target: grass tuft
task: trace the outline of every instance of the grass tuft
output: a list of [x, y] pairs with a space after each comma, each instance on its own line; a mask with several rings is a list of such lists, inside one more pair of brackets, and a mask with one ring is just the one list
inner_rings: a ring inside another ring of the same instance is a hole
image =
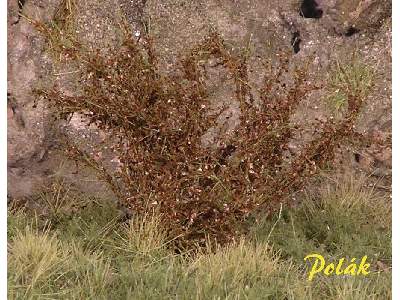
[[[298, 206], [289, 210], [284, 208], [276, 219], [266, 218], [251, 225], [251, 234], [223, 246], [216, 246], [210, 243], [189, 253], [176, 252], [160, 216], [155, 212], [133, 218], [127, 223], [118, 222], [118, 209], [103, 200], [81, 197], [88, 205], [82, 207], [71, 216], [42, 230], [36, 229], [41, 224], [45, 223], [46, 216], [15, 210], [9, 212], [8, 273], [9, 299], [45, 299], [49, 298], [78, 299], [333, 299], [389, 299], [391, 291], [391, 203], [388, 198], [365, 188], [363, 180], [346, 177], [338, 179], [326, 179], [326, 188], [312, 194]], [[321, 254], [329, 261], [336, 261], [342, 257], [350, 258], [368, 255], [372, 273], [366, 277], [318, 276], [311, 282], [307, 281], [307, 271], [309, 267], [303, 260], [306, 255], [316, 252]]]
[[362, 62], [360, 58], [356, 55], [354, 55], [350, 62], [344, 63], [337, 61], [329, 76], [328, 85], [330, 91], [327, 100], [328, 107], [337, 115], [342, 114], [348, 107], [349, 98], [354, 97], [359, 97], [365, 100], [374, 84], [375, 70], [371, 67]]
[[48, 231], [42, 232], [35, 231], [28, 226], [24, 231], [18, 231], [15, 236], [11, 239], [8, 250], [9, 254], [12, 258], [9, 262], [9, 268], [12, 272], [8, 273], [10, 287], [10, 291], [15, 292], [15, 295], [22, 295], [28, 298], [33, 297], [37, 289], [41, 290], [46, 293], [58, 293], [49, 286], [57, 287], [63, 285], [59, 279], [66, 267], [66, 262], [69, 255], [62, 248], [59, 240], [54, 235], [50, 235]]

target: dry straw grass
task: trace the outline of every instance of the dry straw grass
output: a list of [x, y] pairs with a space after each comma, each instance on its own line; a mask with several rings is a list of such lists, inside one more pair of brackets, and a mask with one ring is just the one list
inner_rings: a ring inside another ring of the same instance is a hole
[[[115, 206], [105, 209], [105, 200], [91, 203], [91, 199], [80, 199], [88, 204], [70, 217], [60, 218], [58, 223], [48, 226], [46, 230], [39, 230], [41, 220], [32, 219], [28, 212], [14, 211], [9, 213], [8, 268], [9, 299], [245, 299], [389, 299], [391, 291], [391, 247], [390, 200], [362, 187], [366, 181], [352, 178], [342, 178], [335, 183], [330, 180], [326, 183], [327, 188], [318, 195], [314, 195], [294, 209], [282, 209], [280, 217], [276, 220], [265, 219], [252, 226], [252, 234], [228, 244], [217, 246], [210, 243], [189, 253], [175, 254], [160, 215], [155, 212], [132, 219], [125, 225], [114, 222], [119, 213]], [[307, 281], [307, 268], [304, 264], [304, 255], [317, 252], [322, 254], [327, 261], [336, 261], [341, 257], [360, 257], [366, 254], [371, 264], [371, 275], [364, 277], [318, 276], [311, 282]]]

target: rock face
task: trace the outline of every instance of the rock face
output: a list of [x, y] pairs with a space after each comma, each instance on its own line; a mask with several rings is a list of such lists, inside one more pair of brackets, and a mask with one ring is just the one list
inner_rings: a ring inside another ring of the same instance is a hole
[[42, 171], [36, 170], [35, 164], [39, 163], [45, 159], [48, 149], [52, 143], [51, 132], [47, 127], [50, 125], [46, 110], [42, 105], [34, 109], [34, 98], [31, 93], [32, 89], [40, 78], [47, 76], [50, 62], [43, 53], [44, 42], [34, 29], [19, 13], [25, 13], [35, 18], [45, 21], [50, 19], [58, 1], [47, 1], [46, 8], [42, 7], [39, 1], [27, 1], [24, 6], [19, 6], [17, 1], [8, 1], [8, 89], [7, 93], [8, 141], [8, 192], [13, 196], [21, 196], [31, 194], [40, 182], [43, 176]]
[[[390, 27], [391, 1], [383, 0], [320, 0], [315, 2], [322, 13], [318, 18], [304, 18], [300, 11], [302, 1], [260, 0], [241, 0], [237, 1], [221, 0], [182, 1], [170, 0], [112, 0], [94, 1], [71, 1], [78, 6], [74, 31], [79, 41], [89, 47], [100, 47], [105, 50], [120, 42], [121, 34], [116, 23], [123, 18], [127, 21], [134, 35], [139, 36], [145, 30], [149, 31], [159, 46], [157, 50], [163, 58], [162, 65], [166, 72], [171, 72], [174, 68], [178, 54], [185, 53], [207, 34], [211, 27], [220, 32], [233, 51], [241, 52], [244, 47], [250, 52], [249, 77], [255, 98], [261, 81], [259, 74], [264, 57], [273, 57], [278, 49], [287, 49], [293, 53], [292, 63], [297, 65], [313, 55], [313, 81], [325, 83], [328, 70], [337, 59], [351, 56], [355, 49], [362, 53], [364, 62], [371, 66], [376, 66], [375, 86], [368, 100], [364, 116], [360, 122], [360, 129], [389, 137], [392, 129], [387, 125], [391, 118], [391, 31]], [[66, 131], [71, 139], [86, 141], [88, 136], [99, 135], [96, 129], [84, 128], [76, 120], [68, 125], [61, 126], [52, 120], [43, 104], [33, 108], [36, 99], [31, 95], [32, 88], [56, 82], [66, 91], [74, 93], [76, 89], [73, 66], [61, 66], [54, 62], [46, 49], [44, 40], [24, 17], [19, 16], [20, 12], [37, 20], [48, 21], [52, 19], [55, 11], [62, 1], [58, 0], [29, 0], [18, 6], [18, 0], [8, 0], [8, 92], [7, 96], [8, 110], [8, 171], [9, 181], [8, 192], [11, 197], [25, 197], [31, 195], [51, 178], [64, 158], [54, 150], [58, 144], [57, 137], [59, 131]], [[232, 82], [222, 69], [210, 68], [210, 83], [211, 97], [216, 106], [229, 104], [229, 119], [226, 125], [227, 132], [238, 125], [238, 106], [232, 100]], [[351, 155], [353, 162], [361, 166], [362, 157], [372, 155], [372, 165], [382, 169], [382, 174], [390, 174], [391, 147], [374, 146], [362, 152], [369, 153], [359, 157]], [[326, 114], [326, 109], [318, 104], [323, 94], [315, 94], [305, 101], [298, 113], [301, 120], [306, 113], [309, 119]], [[82, 171], [77, 176], [72, 165], [61, 173], [65, 177], [80, 182], [77, 178], [86, 178]], [[213, 134], [211, 129], [209, 136], [205, 137], [205, 143], [213, 144]], [[90, 189], [84, 180], [83, 189]], [[92, 189], [96, 190], [100, 187], [94, 184]]]

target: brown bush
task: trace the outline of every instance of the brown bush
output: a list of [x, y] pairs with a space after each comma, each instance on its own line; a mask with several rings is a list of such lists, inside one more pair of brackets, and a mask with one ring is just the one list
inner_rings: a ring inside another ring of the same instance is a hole
[[[225, 46], [222, 38], [214, 32], [183, 58], [173, 74], [167, 75], [160, 71], [155, 47], [150, 37], [142, 37], [140, 42], [127, 35], [123, 45], [105, 55], [97, 51], [85, 51], [73, 57], [83, 66], [80, 81], [80, 95], [69, 97], [56, 88], [35, 91], [65, 118], [76, 112], [85, 115], [90, 123], [94, 123], [113, 137], [114, 147], [122, 164], [119, 170], [108, 171], [101, 163], [70, 142], [69, 154], [97, 170], [100, 176], [108, 182], [124, 206], [139, 214], [157, 208], [174, 235], [179, 234], [182, 241], [201, 241], [209, 234], [221, 242], [232, 239], [248, 215], [256, 211], [271, 214], [281, 203], [285, 204], [293, 192], [304, 187], [309, 177], [316, 174], [322, 166], [333, 159], [335, 148], [353, 135], [353, 125], [359, 112], [362, 100], [352, 95], [349, 99], [348, 111], [341, 120], [329, 120], [316, 130], [313, 140], [305, 144], [297, 154], [288, 157], [288, 144], [299, 128], [291, 124], [290, 119], [297, 107], [310, 91], [318, 88], [308, 82], [307, 65], [295, 68], [292, 78], [288, 75], [289, 55], [279, 54], [279, 62], [273, 67], [267, 63], [265, 67], [263, 88], [259, 91], [259, 101], [253, 100], [249, 87], [246, 57], [232, 54]], [[235, 96], [240, 105], [240, 124], [231, 136], [220, 136], [221, 144], [211, 149], [202, 145], [202, 137], [211, 127], [222, 128], [217, 120], [226, 107], [212, 111], [205, 80], [207, 75], [199, 62], [212, 59], [224, 67], [235, 82]]]

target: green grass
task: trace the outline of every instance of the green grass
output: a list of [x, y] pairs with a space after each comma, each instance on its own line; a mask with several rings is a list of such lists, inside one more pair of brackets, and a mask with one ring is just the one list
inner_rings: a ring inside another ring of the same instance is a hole
[[376, 73], [374, 69], [362, 62], [358, 55], [354, 54], [350, 61], [344, 63], [337, 60], [329, 75], [328, 86], [330, 91], [327, 100], [327, 107], [335, 114], [340, 114], [347, 106], [349, 97], [358, 97], [361, 99], [366, 99], [374, 83], [374, 77]]
[[[85, 199], [85, 204], [69, 213], [71, 206], [69, 200], [76, 201], [76, 196], [58, 193], [59, 189], [55, 189], [55, 196], [42, 198], [43, 204], [53, 208], [40, 215], [20, 210], [10, 210], [8, 217], [8, 286], [10, 299], [390, 299], [391, 290], [391, 200], [361, 187], [362, 180], [344, 179], [308, 197], [296, 208], [283, 210], [272, 220], [257, 219], [246, 238], [238, 238], [238, 242], [211, 250], [211, 246], [186, 253], [176, 254], [171, 248], [172, 243], [156, 213], [132, 220], [123, 224], [119, 223], [120, 214], [113, 204], [94, 199]], [[303, 259], [308, 253], [321, 253], [328, 261], [336, 261], [341, 257], [352, 258], [367, 255], [371, 263], [371, 274], [365, 277], [316, 276], [315, 281], [307, 281], [308, 268]]]

